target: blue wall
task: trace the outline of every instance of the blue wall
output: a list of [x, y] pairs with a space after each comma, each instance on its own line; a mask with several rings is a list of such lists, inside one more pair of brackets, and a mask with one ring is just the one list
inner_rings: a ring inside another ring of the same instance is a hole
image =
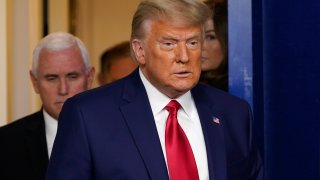
[[265, 147], [266, 171], [268, 179], [293, 179], [318, 180], [319, 152], [318, 146], [320, 115], [320, 25], [320, 2], [317, 0], [301, 1], [297, 0], [284, 1], [272, 0], [265, 0], [263, 3], [263, 51], [264, 87], [265, 137]]
[[[258, 139], [259, 146], [264, 148], [265, 174], [266, 180], [320, 180], [319, 174], [320, 172], [319, 163], [320, 105], [320, 0], [307, 0], [303, 1], [299, 0], [256, 0], [248, 2], [245, 0], [229, 0], [229, 7], [235, 4], [244, 3], [252, 10], [251, 17], [252, 23], [247, 26], [252, 26], [252, 57], [251, 61], [253, 82], [252, 80], [253, 94], [252, 102], [255, 116], [256, 132]], [[239, 13], [238, 16], [229, 17], [229, 28], [238, 28], [231, 23], [238, 22], [241, 11], [228, 13], [236, 14]], [[241, 92], [235, 89], [245, 89], [247, 85], [243, 84], [235, 87], [230, 84], [230, 88], [235, 90], [233, 93], [242, 97]], [[229, 53], [236, 54], [244, 50], [232, 48]], [[248, 47], [241, 45], [245, 42], [241, 41], [232, 42], [230, 39], [230, 43], [236, 43], [242, 47]], [[232, 11], [238, 8], [228, 8]], [[233, 66], [232, 59], [229, 66]], [[246, 64], [247, 59], [242, 61]]]

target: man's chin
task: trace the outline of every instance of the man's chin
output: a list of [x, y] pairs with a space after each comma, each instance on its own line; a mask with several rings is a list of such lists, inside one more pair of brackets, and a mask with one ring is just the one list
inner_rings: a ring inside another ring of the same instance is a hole
[[169, 98], [176, 98], [184, 94], [188, 91], [192, 89], [194, 86], [193, 84], [193, 86], [189, 85], [183, 85], [179, 86], [175, 86], [174, 89], [174, 90], [171, 95], [172, 97]]
[[61, 109], [64, 103], [65, 102], [56, 102], [55, 105]]

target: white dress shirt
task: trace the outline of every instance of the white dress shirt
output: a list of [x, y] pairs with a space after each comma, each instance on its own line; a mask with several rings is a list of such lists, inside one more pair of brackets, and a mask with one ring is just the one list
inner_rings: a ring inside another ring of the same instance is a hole
[[[179, 123], [186, 135], [188, 139], [194, 155], [197, 166], [198, 171], [200, 180], [208, 180], [209, 178], [207, 157], [206, 148], [201, 125], [198, 113], [192, 96], [190, 90], [184, 94], [176, 99], [174, 99], [180, 103], [182, 108], [179, 109], [177, 117]], [[166, 154], [165, 141], [165, 131], [166, 123], [169, 113], [165, 108], [165, 107], [172, 99], [162, 93], [151, 84], [145, 77], [139, 68], [139, 73], [147, 93], [151, 107], [159, 137], [161, 143], [163, 154], [167, 162]]]
[[50, 157], [54, 141], [54, 140], [56, 136], [57, 131], [57, 127], [58, 123], [57, 120], [52, 117], [44, 110], [43, 111], [43, 112], [45, 124], [46, 140], [47, 142], [48, 156], [50, 160]]

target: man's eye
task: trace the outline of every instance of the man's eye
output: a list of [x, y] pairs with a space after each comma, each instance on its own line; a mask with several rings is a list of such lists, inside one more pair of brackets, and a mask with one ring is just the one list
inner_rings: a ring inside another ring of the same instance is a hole
[[47, 81], [53, 81], [57, 79], [57, 78], [53, 76], [49, 76], [45, 78]]
[[166, 41], [167, 42], [161, 42], [160, 45], [161, 48], [166, 50], [170, 50], [174, 48], [175, 47], [175, 43]]
[[192, 49], [197, 48], [199, 45], [199, 41], [193, 40], [195, 41], [191, 41], [187, 43], [187, 46]]
[[198, 41], [193, 41], [189, 43], [194, 46], [194, 45], [198, 45]]
[[69, 77], [67, 78], [72, 79], [76, 79], [80, 76], [76, 74], [72, 74], [67, 76]]
[[167, 47], [172, 47], [174, 44], [170, 42], [164, 42], [163, 45]]

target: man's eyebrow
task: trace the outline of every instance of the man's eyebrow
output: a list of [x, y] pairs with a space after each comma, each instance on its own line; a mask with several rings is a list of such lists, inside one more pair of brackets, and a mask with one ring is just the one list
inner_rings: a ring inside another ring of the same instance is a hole
[[200, 38], [202, 36], [200, 34], [196, 34], [192, 36], [186, 39], [191, 39]]
[[194, 40], [197, 39], [201, 39], [201, 35], [200, 34], [196, 34], [196, 35], [191, 36], [186, 39], [186, 41]]
[[58, 77], [58, 75], [56, 74], [46, 74], [43, 76], [47, 78], [48, 77]]
[[72, 74], [80, 74], [80, 73], [76, 71], [72, 71], [72, 72], [67, 73], [67, 75]]
[[80, 73], [76, 71], [72, 71], [74, 72], [70, 72], [65, 75], [67, 76], [69, 76], [72, 75], [70, 76], [75, 75], [79, 75]]
[[179, 39], [171, 35], [165, 35], [160, 37], [162, 38], [160, 39], [169, 40], [177, 40]]
[[[168, 40], [174, 40], [178, 41], [181, 39], [178, 39], [178, 38], [171, 35], [165, 35], [161, 37], [161, 39]], [[199, 38], [202, 36], [200, 34], [196, 34], [194, 35], [193, 35], [185, 39], [186, 40], [194, 39]]]

